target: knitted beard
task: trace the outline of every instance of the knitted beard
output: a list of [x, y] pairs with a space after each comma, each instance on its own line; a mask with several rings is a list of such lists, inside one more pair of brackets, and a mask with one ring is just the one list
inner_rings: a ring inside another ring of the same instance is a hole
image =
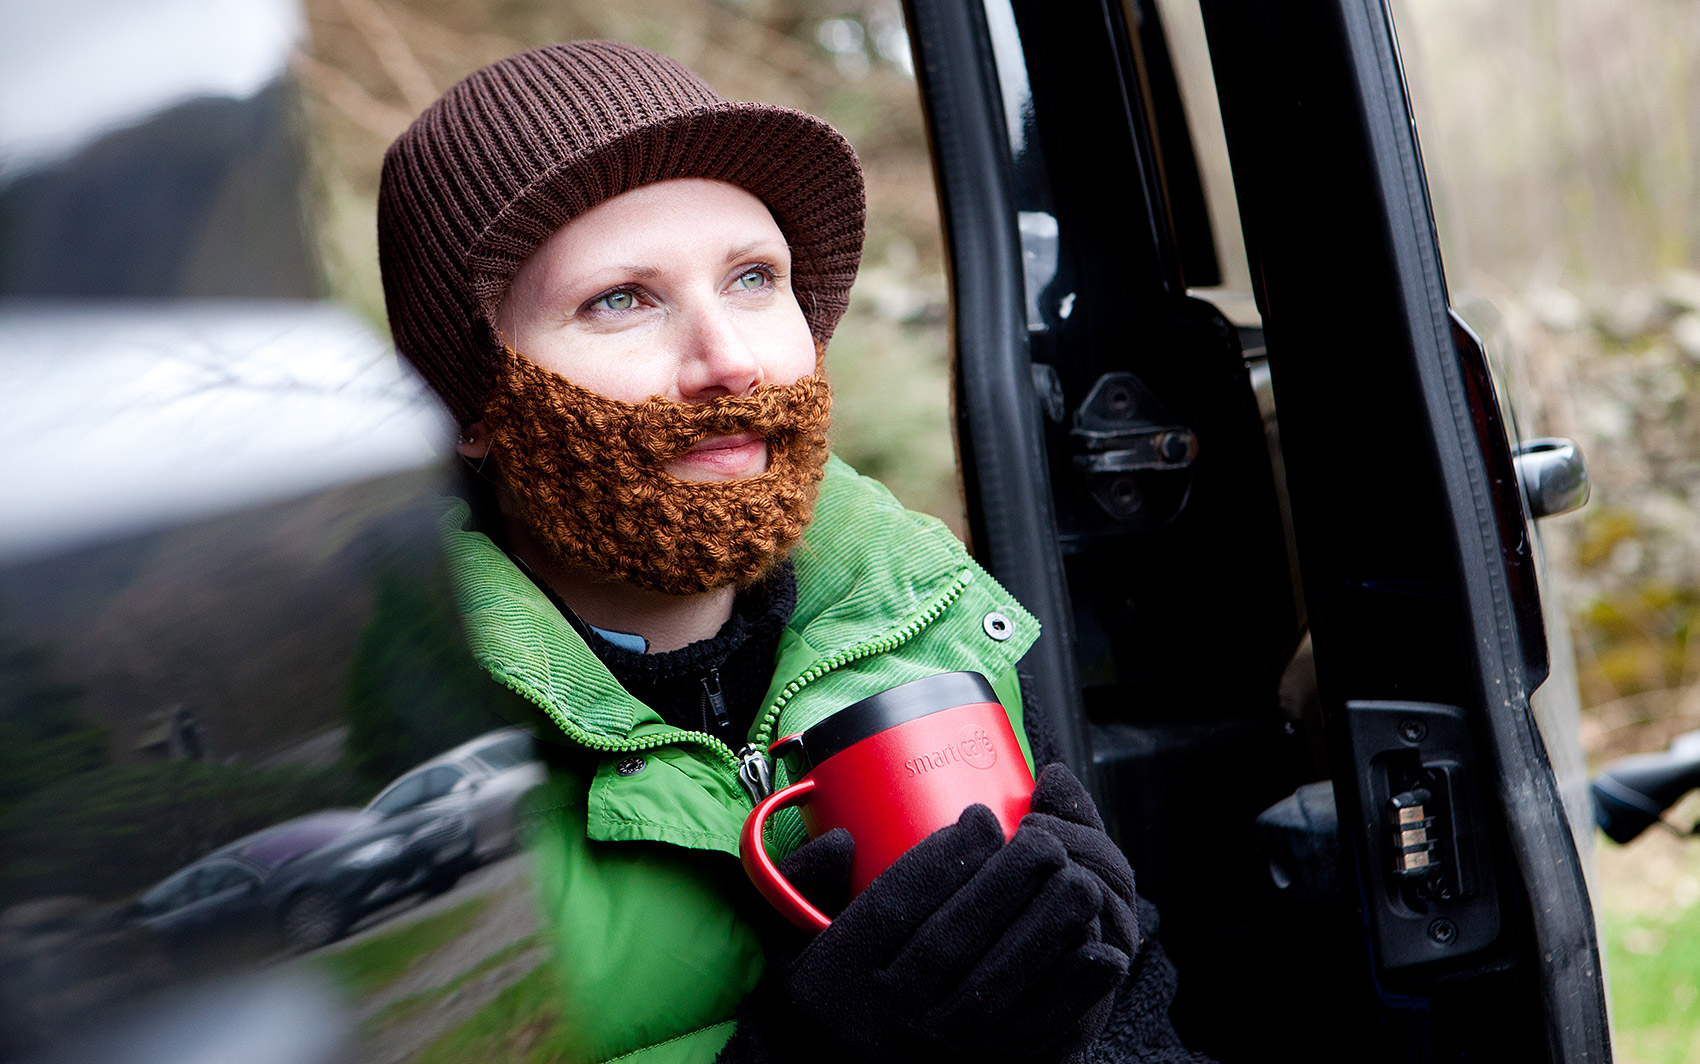
[[[809, 522], [824, 470], [831, 391], [821, 368], [789, 385], [760, 385], [749, 394], [689, 405], [654, 396], [637, 404], [602, 397], [536, 365], [508, 348], [502, 377], [486, 408], [485, 420], [516, 516], [561, 565], [601, 571], [634, 584], [676, 596], [758, 581], [786, 556]], [[663, 471], [667, 463], [707, 437], [749, 432], [766, 439], [769, 465], [760, 475], [726, 482], [680, 481]]]

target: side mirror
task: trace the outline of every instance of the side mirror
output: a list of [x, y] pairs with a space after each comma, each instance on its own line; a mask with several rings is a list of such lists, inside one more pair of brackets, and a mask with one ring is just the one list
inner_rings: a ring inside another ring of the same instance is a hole
[[1519, 481], [1533, 517], [1540, 518], [1572, 512], [1584, 506], [1590, 495], [1590, 484], [1585, 459], [1579, 447], [1570, 439], [1551, 437], [1533, 439], [1517, 445], [1513, 461]]
[[1657, 822], [1665, 811], [1688, 792], [1700, 786], [1700, 730], [1678, 736], [1665, 753], [1631, 755], [1609, 763], [1595, 778], [1591, 786], [1597, 823], [1603, 832], [1616, 843], [1626, 843]]

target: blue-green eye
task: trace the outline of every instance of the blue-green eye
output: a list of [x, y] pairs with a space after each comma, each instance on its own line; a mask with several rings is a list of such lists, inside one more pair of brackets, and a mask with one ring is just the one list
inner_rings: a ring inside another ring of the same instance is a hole
[[739, 276], [734, 283], [734, 287], [745, 289], [755, 289], [763, 287], [769, 283], [770, 279], [765, 271], [758, 269], [751, 269]]
[[635, 296], [629, 291], [615, 291], [599, 297], [592, 302], [592, 306], [599, 309], [614, 311], [623, 311], [632, 308], [635, 304]]

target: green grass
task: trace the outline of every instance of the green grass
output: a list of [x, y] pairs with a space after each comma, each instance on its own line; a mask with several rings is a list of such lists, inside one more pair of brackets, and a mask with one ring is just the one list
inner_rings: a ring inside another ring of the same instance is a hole
[[406, 973], [415, 962], [464, 934], [491, 903], [489, 897], [479, 897], [446, 911], [385, 934], [373, 937], [335, 953], [324, 956], [320, 961], [354, 996], [366, 996], [387, 986]]
[[1604, 920], [1614, 1023], [1621, 1064], [1686, 1064], [1700, 1059], [1700, 907], [1691, 906], [1674, 912], [1669, 919], [1646, 915], [1631, 915], [1606, 908]]
[[559, 999], [552, 965], [546, 962], [501, 992], [474, 1016], [426, 1048], [415, 1064], [547, 1064], [568, 1059], [570, 1048], [566, 1041], [567, 1033], [559, 1027]]
[[538, 936], [534, 934], [509, 944], [486, 958], [440, 987], [402, 998], [389, 1004], [375, 1014], [362, 1025], [364, 1031], [371, 1033], [396, 1023], [412, 1018], [459, 990], [464, 985], [498, 967], [518, 955], [539, 945]]

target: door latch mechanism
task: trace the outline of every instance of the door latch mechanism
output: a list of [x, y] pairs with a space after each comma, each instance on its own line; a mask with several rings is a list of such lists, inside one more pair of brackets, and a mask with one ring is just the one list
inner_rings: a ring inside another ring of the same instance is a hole
[[1480, 767], [1464, 709], [1455, 706], [1403, 701], [1347, 701], [1345, 715], [1357, 777], [1359, 870], [1381, 967], [1386, 971], [1457, 962], [1488, 949], [1498, 938], [1502, 921], [1496, 869], [1486, 833]]
[[1156, 527], [1173, 518], [1183, 505], [1191, 484], [1189, 470], [1198, 454], [1199, 441], [1191, 429], [1177, 423], [1160, 401], [1132, 373], [1116, 372], [1100, 376], [1075, 414], [1070, 436], [1077, 450], [1072, 463], [1099, 507], [1116, 522], [1134, 522], [1143, 527]]

